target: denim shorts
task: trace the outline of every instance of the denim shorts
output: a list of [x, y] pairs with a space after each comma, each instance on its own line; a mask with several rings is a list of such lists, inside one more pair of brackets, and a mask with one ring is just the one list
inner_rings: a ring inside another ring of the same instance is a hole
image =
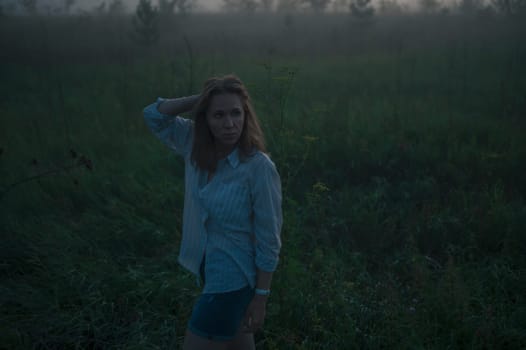
[[[200, 295], [195, 304], [188, 324], [189, 330], [196, 335], [211, 340], [215, 340], [226, 341], [231, 340], [236, 336], [245, 315], [247, 308], [254, 296], [254, 290], [248, 285], [243, 288], [233, 291], [221, 293], [204, 293]], [[203, 263], [200, 270], [204, 282], [204, 274]]]

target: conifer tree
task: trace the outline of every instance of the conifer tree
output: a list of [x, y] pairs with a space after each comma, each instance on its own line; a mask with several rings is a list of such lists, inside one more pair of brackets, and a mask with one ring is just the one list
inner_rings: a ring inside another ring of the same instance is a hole
[[159, 15], [157, 7], [152, 6], [150, 0], [140, 0], [136, 8], [135, 15], [133, 18], [133, 26], [132, 39], [137, 43], [144, 46], [151, 46], [159, 40], [160, 33], [159, 24]]
[[371, 0], [352, 0], [350, 3], [350, 9], [352, 16], [353, 16], [360, 19], [370, 19], [374, 14], [374, 9], [371, 3]]

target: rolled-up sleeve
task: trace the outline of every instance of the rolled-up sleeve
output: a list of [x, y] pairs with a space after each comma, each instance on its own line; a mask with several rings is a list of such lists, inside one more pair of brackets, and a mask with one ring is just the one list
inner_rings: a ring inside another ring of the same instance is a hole
[[256, 240], [255, 253], [255, 263], [258, 269], [272, 273], [276, 268], [279, 260], [279, 254], [281, 247], [282, 207], [282, 198], [280, 177], [272, 161], [264, 155], [255, 170], [256, 175], [252, 195], [253, 217], [253, 228]]
[[193, 121], [182, 117], [162, 114], [158, 110], [158, 106], [164, 99], [159, 97], [157, 101], [145, 107], [143, 111], [144, 118], [147, 125], [152, 132], [156, 136], [166, 145], [175, 152], [185, 157], [190, 152], [192, 144], [193, 126]]

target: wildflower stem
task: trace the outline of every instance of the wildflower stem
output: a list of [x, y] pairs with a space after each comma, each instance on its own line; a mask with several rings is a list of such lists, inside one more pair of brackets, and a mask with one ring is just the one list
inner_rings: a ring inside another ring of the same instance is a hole
[[2, 198], [9, 192], [16, 187], [22, 184], [50, 175], [58, 173], [65, 171], [84, 165], [84, 164], [80, 163], [74, 165], [62, 167], [58, 169], [48, 170], [38, 174], [28, 177], [22, 179], [6, 186], [5, 190], [3, 190], [0, 194], [0, 199]]

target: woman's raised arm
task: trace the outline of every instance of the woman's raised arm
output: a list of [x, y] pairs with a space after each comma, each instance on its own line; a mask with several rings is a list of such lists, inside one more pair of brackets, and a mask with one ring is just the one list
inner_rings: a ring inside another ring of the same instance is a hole
[[199, 94], [194, 96], [169, 99], [158, 98], [157, 101], [145, 107], [143, 113], [146, 124], [150, 129], [161, 141], [175, 152], [185, 157], [191, 150], [193, 132], [193, 121], [177, 116], [180, 114], [191, 110], [199, 98]]
[[179, 115], [186, 112], [190, 111], [194, 106], [197, 102], [200, 96], [201, 95], [191, 95], [193, 96], [175, 98], [173, 99], [165, 99], [160, 103], [159, 103], [157, 107], [159, 112], [163, 114], [170, 115]]

